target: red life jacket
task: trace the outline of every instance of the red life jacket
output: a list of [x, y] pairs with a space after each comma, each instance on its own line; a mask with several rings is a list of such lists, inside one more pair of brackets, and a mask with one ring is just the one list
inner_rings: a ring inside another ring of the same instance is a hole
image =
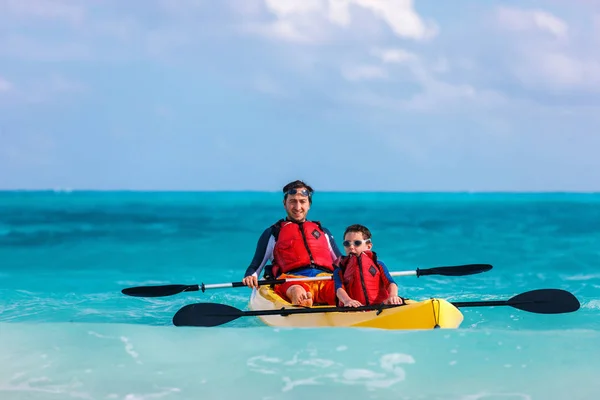
[[297, 223], [292, 221], [280, 220], [274, 226], [274, 232], [276, 240], [273, 252], [273, 274], [275, 277], [283, 273], [293, 273], [293, 271], [301, 268], [310, 267], [316, 268], [328, 272], [333, 272], [333, 261], [328, 241], [325, 234], [319, 222], [306, 221], [302, 223]]
[[377, 262], [376, 253], [371, 251], [365, 251], [358, 256], [353, 254], [347, 256], [341, 257], [339, 264], [343, 275], [342, 280], [344, 288], [351, 298], [360, 302], [364, 305], [379, 304], [386, 300], [389, 296], [387, 288], [389, 284], [380, 265]]

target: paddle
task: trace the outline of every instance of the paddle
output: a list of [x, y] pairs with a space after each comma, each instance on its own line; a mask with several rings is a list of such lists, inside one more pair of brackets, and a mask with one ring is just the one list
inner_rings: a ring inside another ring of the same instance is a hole
[[[355, 307], [291, 308], [285, 308], [274, 310], [264, 310], [244, 311], [228, 305], [213, 303], [197, 303], [187, 305], [178, 310], [173, 318], [173, 325], [178, 326], [193, 326], [208, 327], [221, 325], [244, 316], [277, 315], [286, 316], [294, 314], [341, 312], [351, 312], [381, 310], [394, 307], [399, 307], [403, 305], [378, 305]], [[506, 300], [501, 300], [466, 302], [456, 302], [451, 304], [457, 307], [508, 306], [533, 313], [546, 314], [554, 314], [574, 312], [580, 308], [580, 303], [574, 295], [567, 291], [559, 289], [540, 289], [523, 293]]]
[[[207, 289], [238, 287], [246, 286], [241, 282], [234, 282], [230, 283], [208, 284], [194, 285], [175, 284], [156, 286], [144, 286], [125, 288], [121, 292], [126, 295], [138, 297], [159, 297], [175, 295], [184, 292], [197, 291], [201, 290], [203, 292]], [[437, 267], [428, 269], [417, 269], [413, 271], [405, 271], [391, 272], [391, 276], [417, 276], [417, 277], [430, 275], [453, 276], [462, 276], [476, 274], [488, 271], [492, 269], [492, 265], [488, 264], [469, 264], [465, 265]], [[322, 276], [320, 277], [294, 278], [267, 280], [259, 280], [257, 284], [262, 285], [280, 284], [290, 282], [328, 280], [332, 279], [331, 276]]]

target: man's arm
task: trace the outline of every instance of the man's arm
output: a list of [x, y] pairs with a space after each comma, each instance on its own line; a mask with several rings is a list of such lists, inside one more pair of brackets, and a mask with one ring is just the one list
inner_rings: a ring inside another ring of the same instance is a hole
[[323, 230], [327, 239], [332, 256], [332, 259], [336, 259], [339, 257], [343, 256], [343, 255], [337, 246], [337, 245], [333, 236], [330, 231], [326, 228], [323, 227]]
[[273, 252], [275, 241], [274, 237], [272, 235], [272, 228], [268, 227], [261, 235], [258, 240], [254, 256], [249, 266], [245, 272], [244, 277], [247, 277], [253, 275], [258, 277], [267, 262], [273, 258]]

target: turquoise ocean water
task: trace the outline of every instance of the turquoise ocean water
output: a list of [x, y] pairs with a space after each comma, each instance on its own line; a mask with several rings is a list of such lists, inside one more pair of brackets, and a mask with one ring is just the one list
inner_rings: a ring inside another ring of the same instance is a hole
[[160, 298], [133, 298], [120, 294], [123, 287], [173, 283], [227, 283], [241, 280], [262, 230], [284, 215], [280, 193], [8, 192], [0, 192], [0, 400], [32, 399], [304, 399], [308, 398], [391, 399], [522, 400], [570, 399], [591, 400], [600, 398], [600, 194], [464, 194], [317, 193], [309, 218], [319, 220], [333, 232], [339, 245], [344, 227], [355, 222], [369, 226], [374, 234], [374, 248], [392, 271], [472, 263], [490, 263], [495, 267], [488, 273], [464, 277], [397, 277], [401, 294], [414, 299], [440, 297], [455, 301], [505, 299], [530, 289], [555, 288], [569, 290], [579, 298], [582, 308], [575, 313], [559, 315], [532, 314], [507, 307], [462, 308], [465, 319], [459, 330], [387, 331], [364, 329], [280, 329], [263, 326], [257, 318], [246, 317], [217, 328], [175, 328], [170, 319], [181, 306], [198, 301], [219, 302], [246, 309], [249, 292], [246, 288], [217, 289]]

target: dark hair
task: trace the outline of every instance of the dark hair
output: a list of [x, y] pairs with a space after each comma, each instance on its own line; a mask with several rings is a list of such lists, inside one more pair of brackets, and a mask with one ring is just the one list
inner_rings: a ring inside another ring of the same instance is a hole
[[308, 198], [309, 200], [309, 204], [312, 204], [312, 195], [314, 191], [311, 186], [300, 180], [296, 180], [294, 181], [289, 183], [284, 186], [282, 190], [284, 194], [284, 203], [287, 199], [288, 194], [287, 192], [292, 189], [305, 188], [308, 190], [309, 194]]
[[362, 233], [365, 240], [367, 239], [371, 239], [372, 236], [370, 230], [366, 227], [362, 225], [358, 224], [353, 224], [355, 225], [348, 226], [345, 231], [343, 236], [344, 238], [347, 233], [353, 232]]

